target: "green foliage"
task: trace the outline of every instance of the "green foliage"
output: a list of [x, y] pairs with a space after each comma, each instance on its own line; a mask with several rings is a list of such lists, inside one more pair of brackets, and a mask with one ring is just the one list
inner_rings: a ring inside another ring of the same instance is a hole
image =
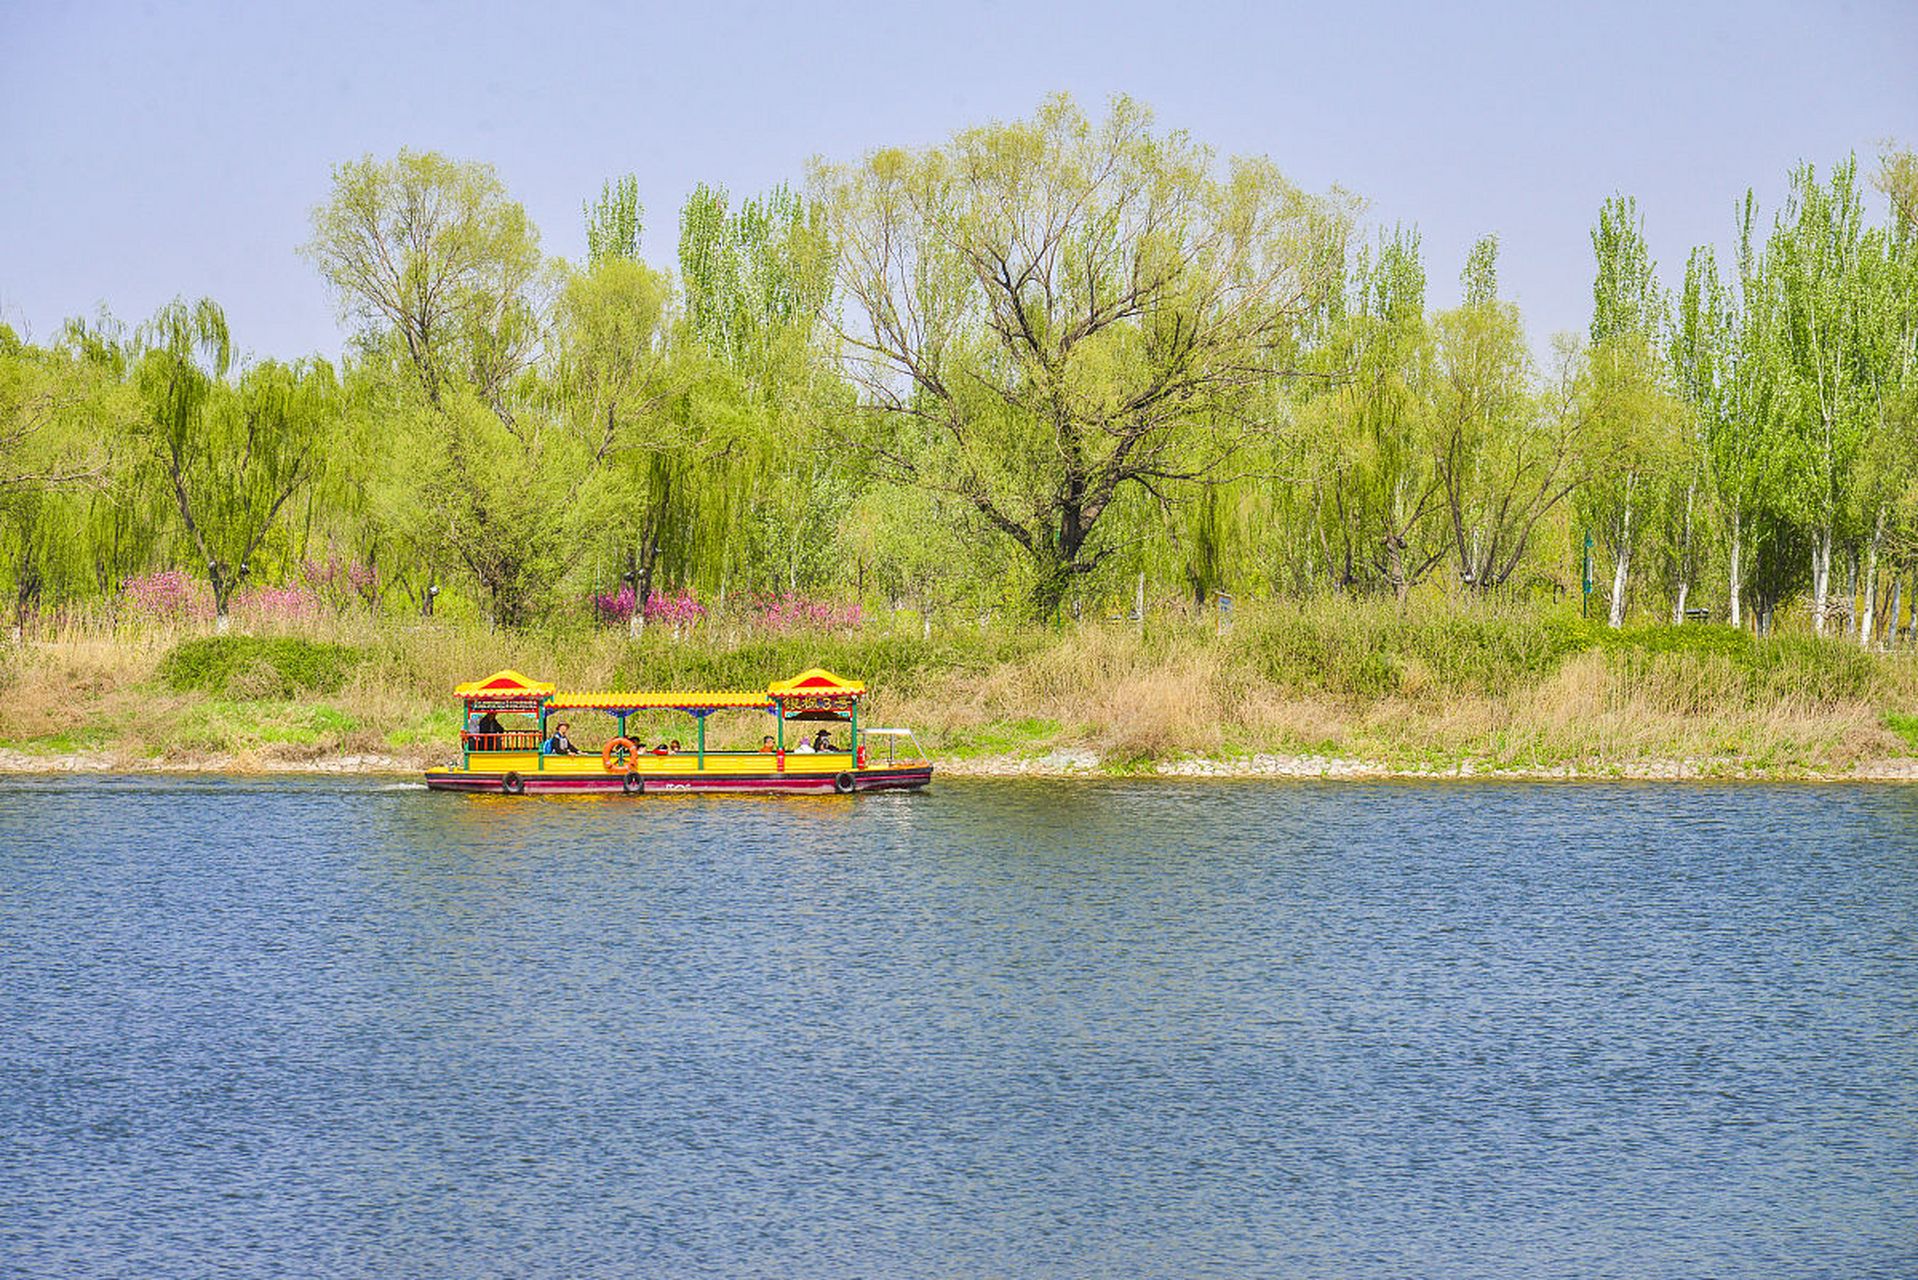
[[629, 174], [604, 184], [598, 202], [585, 208], [589, 268], [596, 268], [611, 258], [636, 262], [639, 258], [639, 243], [643, 222], [643, 210], [638, 197], [637, 177]]
[[1903, 741], [1909, 754], [1918, 755], [1918, 715], [1893, 712], [1887, 712], [1883, 718], [1885, 726], [1900, 737]]
[[353, 669], [364, 660], [364, 651], [352, 646], [293, 637], [262, 637], [227, 635], [184, 640], [169, 649], [156, 671], [159, 679], [170, 689], [228, 695], [237, 699], [283, 699], [302, 693], [329, 693], [340, 689]]
[[1210, 151], [1180, 132], [1159, 133], [1147, 108], [1120, 96], [1098, 122], [1062, 95], [1048, 100], [1031, 120], [971, 128], [926, 151], [877, 150], [857, 164], [820, 166], [813, 177], [839, 256], [849, 373], [865, 395], [864, 446], [893, 480], [969, 503], [993, 537], [1009, 539], [1031, 563], [1035, 610], [1050, 616], [1072, 587], [1118, 550], [1100, 524], [1132, 497], [1169, 506], [1215, 479], [1260, 444], [1258, 423], [1316, 320], [1340, 295], [1350, 211], [1341, 200], [1306, 196], [1261, 158], [1220, 166]]
[[447, 383], [464, 383], [500, 410], [515, 378], [532, 358], [539, 341], [539, 299], [533, 295], [542, 269], [538, 234], [519, 203], [509, 198], [493, 167], [403, 148], [391, 162], [368, 157], [336, 167], [330, 199], [312, 211], [312, 237], [302, 249], [334, 289], [343, 318], [357, 319], [363, 341], [372, 346], [397, 345], [435, 405]]
[[[966, 129], [930, 147], [876, 149], [743, 201], [703, 184], [685, 202], [673, 275], [641, 258], [640, 180], [620, 175], [587, 202], [585, 262], [548, 262], [527, 213], [489, 166], [411, 150], [341, 164], [323, 189], [305, 249], [354, 330], [345, 360], [242, 361], [216, 303], [171, 303], [131, 336], [105, 316], [35, 344], [0, 326], [0, 583], [18, 633], [124, 615], [122, 584], [165, 568], [205, 577], [220, 612], [255, 588], [301, 586], [316, 566], [352, 565], [351, 612], [474, 621], [526, 635], [585, 623], [588, 597], [691, 590], [719, 616], [759, 594], [788, 592], [914, 610], [923, 628], [1018, 610], [1057, 623], [1129, 613], [1142, 590], [1149, 615], [1239, 601], [1377, 600], [1476, 617], [1575, 591], [1590, 532], [1608, 621], [1624, 632], [1697, 608], [1767, 635], [1843, 630], [1855, 644], [1910, 644], [1918, 579], [1918, 243], [1911, 153], [1892, 150], [1878, 170], [1884, 218], [1852, 162], [1794, 171], [1782, 210], [1741, 209], [1735, 260], [1694, 252], [1674, 293], [1659, 278], [1638, 204], [1615, 196], [1596, 211], [1590, 340], [1560, 343], [1541, 365], [1517, 308], [1499, 295], [1496, 238], [1471, 246], [1456, 308], [1432, 308], [1419, 234], [1402, 226], [1359, 237], [1352, 196], [1301, 192], [1262, 158], [1225, 159], [1124, 97], [1096, 116], [1061, 96], [1024, 118]], [[1328, 675], [1276, 667], [1285, 681], [1399, 693], [1477, 659], [1457, 636], [1435, 653], [1327, 634]], [[1602, 652], [1750, 668], [1728, 655], [1589, 642]]]
[[341, 416], [341, 397], [331, 366], [322, 360], [286, 366], [270, 360], [245, 369], [235, 383], [226, 380], [233, 358], [224, 314], [210, 299], [190, 306], [178, 301], [163, 308], [147, 327], [135, 379], [144, 405], [147, 443], [185, 530], [207, 572], [219, 614], [224, 617], [233, 591], [250, 572], [250, 559], [272, 531], [291, 498], [315, 482], [325, 465], [324, 445]]
[[1276, 610], [1233, 630], [1229, 651], [1263, 680], [1295, 693], [1319, 692], [1368, 698], [1421, 691], [1496, 693], [1536, 680], [1585, 643], [1584, 631], [1574, 620], [1554, 619], [1542, 627], [1536, 614], [1496, 611], [1414, 614], [1375, 609], [1341, 609], [1324, 606], [1302, 610]]

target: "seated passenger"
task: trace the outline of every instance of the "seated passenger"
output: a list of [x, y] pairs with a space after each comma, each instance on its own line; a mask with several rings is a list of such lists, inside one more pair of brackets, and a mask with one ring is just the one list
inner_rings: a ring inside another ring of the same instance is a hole
[[811, 749], [816, 752], [824, 753], [836, 750], [831, 740], [830, 730], [821, 728], [812, 740]]
[[793, 749], [795, 753], [813, 753], [815, 749], [811, 740], [802, 737], [797, 745]]
[[651, 754], [658, 756], [664, 756], [672, 753], [666, 741], [663, 741], [651, 749]]
[[763, 736], [759, 751], [765, 754], [773, 754], [777, 752], [774, 735], [767, 735]]
[[675, 755], [681, 753], [682, 748], [679, 740], [673, 739], [670, 743], [670, 748], [668, 753]]
[[505, 729], [495, 713], [488, 711], [480, 720], [475, 732], [485, 735], [502, 735]]
[[570, 724], [561, 721], [554, 732], [542, 745], [542, 751], [548, 755], [580, 755], [579, 749], [570, 741]]

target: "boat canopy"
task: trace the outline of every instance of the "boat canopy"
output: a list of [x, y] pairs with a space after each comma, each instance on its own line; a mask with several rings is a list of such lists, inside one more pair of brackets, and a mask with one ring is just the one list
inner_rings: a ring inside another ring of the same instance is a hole
[[812, 668], [788, 680], [774, 681], [765, 691], [615, 691], [561, 692], [553, 683], [534, 681], [514, 670], [502, 670], [484, 679], [456, 685], [455, 694], [476, 707], [521, 707], [528, 710], [598, 710], [620, 715], [646, 710], [678, 710], [700, 715], [727, 708], [773, 712], [788, 718], [810, 718], [819, 713], [853, 714], [866, 689], [863, 682], [846, 680], [824, 669]]
[[604, 691], [600, 692], [559, 692], [554, 694], [549, 704], [553, 709], [586, 709], [612, 711], [631, 711], [665, 709], [690, 710], [744, 709], [770, 711], [774, 703], [766, 693], [715, 691], [657, 691], [635, 692]]
[[479, 681], [466, 682], [455, 686], [455, 696], [469, 699], [478, 697], [493, 698], [507, 698], [518, 697], [536, 700], [552, 696], [557, 689], [553, 683], [534, 681], [515, 670], [505, 669]]

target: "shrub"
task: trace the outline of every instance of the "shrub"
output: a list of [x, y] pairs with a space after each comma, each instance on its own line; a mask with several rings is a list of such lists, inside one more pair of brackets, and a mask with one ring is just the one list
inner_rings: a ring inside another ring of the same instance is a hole
[[630, 583], [622, 584], [615, 593], [592, 593], [589, 600], [595, 612], [596, 619], [603, 625], [623, 625], [629, 622], [635, 608], [636, 594], [634, 587]]
[[231, 613], [249, 623], [288, 624], [320, 618], [326, 609], [319, 595], [312, 590], [296, 586], [275, 587], [263, 586], [238, 592], [231, 601]]
[[190, 620], [211, 618], [213, 614], [213, 596], [207, 584], [179, 570], [168, 570], [128, 579], [122, 586], [122, 599], [135, 615], [142, 619], [176, 624]]
[[164, 685], [176, 691], [198, 691], [248, 699], [286, 698], [301, 692], [333, 692], [365, 655], [353, 646], [313, 641], [293, 637], [217, 636], [186, 640], [174, 646], [162, 660], [157, 671]]
[[804, 629], [840, 630], [859, 627], [863, 620], [863, 609], [859, 604], [837, 605], [827, 601], [816, 600], [791, 591], [755, 598], [748, 604], [754, 624], [762, 630], [778, 633]]
[[662, 623], [675, 627], [689, 627], [706, 618], [707, 610], [696, 598], [690, 589], [682, 589], [678, 594], [668, 596], [656, 590], [649, 595], [643, 609], [643, 616], [648, 623]]

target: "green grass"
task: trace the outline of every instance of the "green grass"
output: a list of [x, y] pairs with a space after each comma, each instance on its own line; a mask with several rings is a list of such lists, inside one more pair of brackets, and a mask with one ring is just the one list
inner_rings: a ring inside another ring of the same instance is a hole
[[285, 701], [211, 699], [186, 708], [164, 731], [158, 744], [169, 749], [229, 753], [268, 747], [335, 748], [358, 727], [353, 716], [329, 704]]
[[354, 646], [287, 636], [267, 637], [229, 635], [190, 639], [178, 643], [163, 657], [155, 674], [171, 691], [221, 694], [240, 699], [282, 699], [306, 692], [335, 693], [365, 655]]
[[1038, 716], [995, 721], [953, 733], [944, 741], [944, 750], [950, 754], [963, 757], [1024, 754], [1037, 752], [1051, 745], [1061, 732], [1062, 726], [1058, 721]]
[[109, 727], [98, 725], [87, 725], [45, 735], [15, 739], [0, 739], [0, 747], [32, 754], [61, 755], [99, 750], [111, 744], [116, 735]]
[[[1447, 769], [1468, 758], [1491, 766], [1596, 768], [1651, 759], [1693, 759], [1712, 769], [1796, 769], [1918, 753], [1918, 655], [1872, 653], [1843, 638], [1794, 633], [1760, 639], [1728, 627], [1646, 625], [1615, 630], [1567, 610], [1478, 600], [1397, 602], [1329, 597], [1246, 606], [1229, 632], [1166, 610], [1143, 628], [1095, 623], [1038, 628], [964, 621], [924, 638], [918, 626], [874, 622], [852, 633], [760, 635], [722, 621], [678, 638], [656, 627], [635, 642], [616, 631], [510, 634], [468, 625], [322, 626], [304, 636], [192, 637], [161, 649], [108, 634], [47, 646], [0, 648], [0, 746], [50, 754], [97, 750], [160, 755], [387, 751], [426, 758], [453, 747], [459, 722], [452, 686], [508, 665], [566, 688], [763, 689], [767, 682], [819, 665], [869, 684], [872, 716], [910, 725], [935, 756], [1036, 758], [1055, 750], [1094, 750], [1112, 772], [1135, 772], [1158, 760], [1304, 754], [1364, 759], [1398, 767]], [[751, 747], [768, 725], [764, 715], [715, 718], [709, 747]], [[667, 714], [628, 725], [634, 737], [695, 739], [692, 721]], [[584, 739], [596, 743], [612, 722], [579, 712]]]
[[384, 735], [383, 740], [388, 749], [399, 750], [422, 746], [441, 746], [453, 748], [460, 730], [461, 719], [457, 706], [447, 705], [432, 709], [403, 724], [390, 729]]
[[1904, 741], [1909, 753], [1918, 755], [1918, 715], [1914, 715], [1895, 712], [1887, 712], [1884, 717], [1884, 724]]

